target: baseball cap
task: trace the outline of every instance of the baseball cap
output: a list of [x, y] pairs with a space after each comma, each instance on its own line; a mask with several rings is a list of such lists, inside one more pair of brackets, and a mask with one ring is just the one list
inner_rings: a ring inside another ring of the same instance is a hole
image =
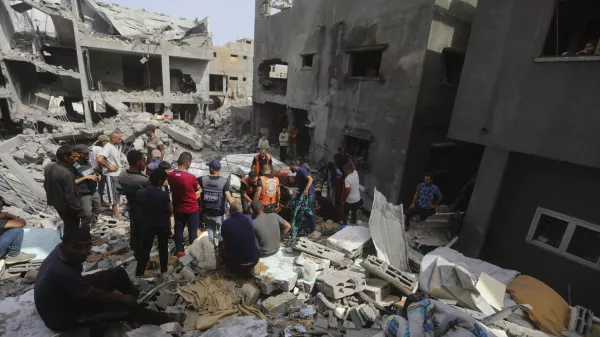
[[156, 126], [152, 124], [148, 124], [145, 128], [145, 131], [150, 130], [156, 130]]
[[102, 142], [105, 141], [110, 141], [110, 137], [106, 135], [101, 135], [98, 137], [98, 141]]
[[91, 151], [87, 146], [82, 144], [78, 144], [73, 148], [74, 152], [76, 152], [82, 154], [86, 154], [91, 152]]
[[213, 160], [208, 163], [208, 167], [218, 171], [219, 170], [221, 169], [221, 165], [219, 161], [215, 160]]
[[7, 203], [3, 197], [1, 195], [0, 197], [0, 201], [2, 201], [3, 205], [4, 206], [9, 207], [12, 205], [8, 203]]

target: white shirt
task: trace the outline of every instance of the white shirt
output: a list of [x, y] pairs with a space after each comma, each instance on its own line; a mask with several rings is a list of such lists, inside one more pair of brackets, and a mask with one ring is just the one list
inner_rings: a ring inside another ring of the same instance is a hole
[[279, 138], [280, 146], [288, 146], [289, 136], [289, 135], [286, 131], [286, 133], [281, 132], [283, 133], [280, 133]]
[[259, 149], [269, 149], [269, 141], [265, 139], [260, 139], [258, 145]]
[[103, 148], [99, 146], [95, 145], [92, 148], [92, 152], [90, 156], [90, 163], [94, 169], [98, 167], [97, 158], [101, 153]]
[[121, 170], [121, 154], [120, 150], [111, 143], [107, 143], [103, 148], [100, 154], [101, 156], [105, 157], [106, 163], [109, 165], [114, 165], [118, 167], [118, 170], [115, 172], [110, 172], [107, 168], [103, 168], [103, 174], [106, 176], [114, 176], [119, 177]]
[[359, 185], [359, 177], [357, 171], [355, 171], [349, 175], [345, 178], [345, 186], [346, 188], [350, 188], [350, 192], [346, 200], [347, 203], [355, 203], [360, 201], [361, 199]]

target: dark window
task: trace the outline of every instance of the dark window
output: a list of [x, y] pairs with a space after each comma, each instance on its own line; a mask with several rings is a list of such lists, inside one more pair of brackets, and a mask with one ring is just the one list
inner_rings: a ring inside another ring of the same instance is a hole
[[448, 48], [444, 48], [442, 52], [442, 66], [444, 70], [444, 77], [442, 80], [443, 83], [455, 85], [459, 85], [461, 75], [464, 63], [465, 57], [465, 53], [462, 51], [455, 50]]
[[345, 152], [351, 156], [354, 160], [358, 168], [368, 170], [368, 161], [369, 155], [370, 141], [367, 140], [349, 136], [345, 136]]
[[559, 56], [579, 56], [600, 55], [600, 51], [598, 47], [598, 40], [600, 37], [600, 18], [597, 13], [600, 13], [600, 1], [592, 0], [557, 0], [551, 22], [548, 28], [547, 37], [542, 52], [542, 56], [554, 57]]
[[224, 76], [222, 75], [212, 75], [212, 73], [209, 77], [209, 91], [218, 92], [224, 92], [223, 81]]
[[245, 42], [248, 44], [252, 44], [252, 42], [247, 40]]
[[551, 216], [546, 214], [542, 214], [539, 219], [537, 227], [533, 239], [540, 242], [553, 247], [559, 248], [562, 241], [564, 235], [569, 224], [568, 222]]
[[238, 81], [238, 77], [230, 77], [230, 80], [233, 81]]
[[314, 54], [309, 54], [307, 55], [303, 55], [302, 58], [302, 67], [305, 68], [311, 68], [313, 65]]
[[215, 52], [213, 52], [213, 56], [216, 57], [217, 57], [217, 53]]
[[230, 62], [233, 63], [237, 63], [239, 60], [239, 56], [237, 55], [231, 54], [230, 57]]
[[247, 56], [243, 56], [243, 59], [247, 59]]
[[594, 263], [598, 261], [600, 257], [600, 232], [589, 229], [581, 226], [577, 226], [569, 243], [567, 251], [569, 253]]
[[380, 70], [382, 59], [383, 50], [369, 50], [365, 51], [354, 51], [350, 52], [350, 77], [378, 78], [380, 74]]
[[247, 81], [247, 80], [244, 76], [243, 81]]

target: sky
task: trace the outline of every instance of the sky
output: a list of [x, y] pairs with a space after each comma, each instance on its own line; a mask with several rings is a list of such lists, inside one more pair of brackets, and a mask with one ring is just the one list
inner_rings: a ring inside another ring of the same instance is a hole
[[253, 38], [254, 34], [254, 21], [255, 1], [249, 0], [104, 0], [109, 3], [115, 3], [121, 6], [133, 9], [144, 9], [150, 12], [161, 13], [178, 18], [182, 17], [192, 20], [196, 18], [200, 19], [209, 16], [209, 29], [213, 34], [215, 45], [222, 45], [228, 42], [247, 37]]

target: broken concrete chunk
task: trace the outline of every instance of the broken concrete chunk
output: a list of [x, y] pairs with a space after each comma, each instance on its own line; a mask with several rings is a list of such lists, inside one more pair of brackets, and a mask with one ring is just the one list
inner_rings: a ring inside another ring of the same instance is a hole
[[333, 312], [336, 318], [337, 317], [339, 319], [343, 319], [346, 313], [346, 308], [342, 307], [336, 307], [334, 311]]
[[335, 305], [328, 300], [323, 293], [318, 293], [315, 298], [315, 302], [314, 302], [317, 307], [318, 311], [322, 312], [328, 310], [334, 310], [336, 309], [336, 305]]
[[375, 329], [361, 329], [357, 330], [348, 330], [346, 333], [345, 337], [385, 337], [385, 333], [383, 331]]
[[374, 301], [378, 303], [383, 301], [383, 299], [389, 295], [391, 291], [391, 287], [389, 282], [387, 281], [376, 278], [370, 278], [366, 280], [366, 286], [363, 292], [368, 296]]
[[356, 328], [356, 326], [353, 322], [349, 321], [344, 321], [342, 325], [343, 327], [348, 329], [352, 329]]
[[374, 322], [377, 318], [379, 314], [378, 310], [371, 304], [367, 304], [369, 305], [362, 305], [359, 310], [359, 312], [363, 318], [369, 322]]
[[330, 329], [338, 329], [339, 325], [337, 319], [332, 310], [331, 309], [328, 313], [328, 324]]
[[178, 275], [182, 277], [187, 283], [191, 283], [196, 277], [192, 269], [187, 266], [184, 266], [178, 273]]
[[368, 323], [367, 319], [361, 315], [361, 309], [365, 306], [364, 304], [356, 307], [351, 308], [349, 312], [350, 312], [350, 317], [355, 326], [359, 327], [363, 327], [367, 325]]
[[315, 256], [320, 258], [330, 260], [333, 265], [340, 267], [344, 267], [349, 265], [351, 261], [346, 259], [343, 253], [313, 242], [306, 238], [302, 237], [303, 238], [298, 238], [294, 245], [293, 244], [293, 249], [307, 253]]
[[326, 318], [320, 314], [317, 314], [317, 316], [315, 322], [314, 322], [312, 327], [314, 330], [327, 331], [329, 323], [327, 318]]
[[163, 289], [157, 299], [155, 303], [159, 308], [165, 309], [173, 303], [175, 295], [171, 292], [165, 289]]
[[402, 291], [406, 294], [409, 295], [415, 292], [418, 288], [418, 276], [414, 274], [402, 271], [386, 262], [374, 256], [368, 256], [366, 260], [360, 265], [374, 275], [382, 279], [390, 282], [395, 287]]
[[275, 255], [264, 258], [261, 258], [259, 263], [264, 266], [264, 271], [256, 275], [257, 280], [257, 284], [260, 288], [263, 294], [269, 295], [276, 290], [280, 290], [284, 292], [292, 291], [295, 286], [299, 276], [300, 270], [294, 263], [298, 253], [289, 254], [283, 250], [279, 250]]
[[179, 336], [183, 333], [183, 328], [179, 323], [175, 322], [171, 322], [161, 325], [160, 324], [160, 328], [167, 333], [172, 335], [175, 336]]
[[303, 252], [296, 258], [295, 263], [300, 266], [304, 266], [306, 262], [310, 261], [311, 262], [315, 263], [317, 266], [317, 271], [320, 271], [325, 270], [329, 268], [331, 264], [331, 261], [326, 259], [321, 258], [307, 254]]
[[195, 139], [185, 130], [180, 129], [174, 126], [164, 126], [160, 129], [169, 135], [169, 136], [179, 142], [189, 146], [194, 150], [198, 151], [202, 149], [204, 145], [199, 139]]
[[324, 293], [327, 297], [335, 299], [340, 299], [364, 290], [366, 283], [364, 275], [348, 270], [343, 270], [339, 271], [330, 269], [323, 274], [318, 276], [316, 285], [319, 290]]
[[361, 253], [363, 249], [366, 245], [371, 243], [371, 236], [369, 228], [360, 226], [347, 226], [327, 239], [327, 245], [334, 249], [342, 252], [350, 257], [354, 257]]
[[128, 337], [171, 337], [171, 335], [170, 335], [164, 331], [161, 327], [152, 325], [145, 325], [137, 329], [127, 332], [126, 335]]
[[246, 282], [241, 288], [244, 298], [244, 303], [251, 306], [255, 304], [258, 300], [260, 296], [260, 289], [255, 284], [250, 282]]
[[193, 257], [190, 255], [184, 255], [178, 259], [178, 263], [185, 266], [189, 265], [193, 260]]
[[298, 303], [297, 299], [293, 294], [288, 292], [285, 292], [279, 295], [273, 296], [268, 298], [262, 302], [263, 311], [267, 314], [272, 315], [284, 315], [287, 310]]

